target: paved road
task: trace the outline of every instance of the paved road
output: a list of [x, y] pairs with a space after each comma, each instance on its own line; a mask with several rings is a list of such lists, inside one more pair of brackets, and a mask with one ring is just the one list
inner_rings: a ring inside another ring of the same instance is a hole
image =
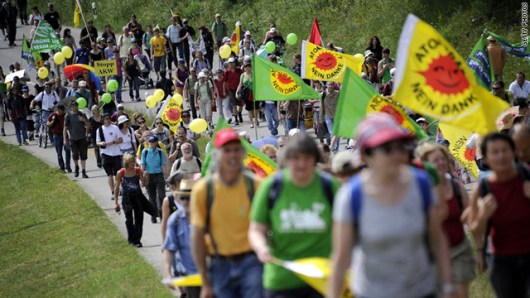
[[[114, 203], [110, 198], [110, 192], [104, 171], [97, 168], [93, 150], [90, 148], [89, 157], [87, 163], [87, 172], [89, 179], [74, 178], [72, 174], [65, 174], [68, 178], [77, 182], [94, 200], [103, 210], [124, 236], [123, 240], [126, 244], [126, 232], [124, 215], [119, 215], [115, 214], [113, 209]], [[161, 240], [160, 224], [152, 224], [149, 219], [149, 215], [144, 222], [144, 231], [142, 240], [144, 247], [139, 250], [140, 254], [146, 259], [159, 271], [162, 277], [162, 255], [160, 250]], [[0, 40], [0, 64], [6, 73], [9, 71], [9, 65], [17, 61], [21, 63], [23, 68], [26, 67], [26, 62], [20, 58], [21, 52], [22, 34], [29, 35], [30, 26], [22, 26], [17, 29], [17, 37], [16, 42], [18, 46], [13, 48], [8, 47], [8, 42]], [[30, 145], [21, 147], [22, 149], [27, 151], [46, 162], [49, 166], [58, 167], [54, 148], [50, 147], [46, 149], [39, 148], [36, 142], [30, 142]], [[242, 125], [233, 127], [239, 131], [246, 130], [254, 141], [256, 138], [255, 133], [260, 138], [269, 134], [263, 122], [258, 129], [251, 129], [247, 116], [243, 116], [245, 121]], [[146, 113], [145, 101], [139, 102], [133, 102], [129, 99], [127, 90], [124, 91], [124, 99], [126, 108]], [[6, 121], [5, 126], [8, 137], [0, 137], [0, 141], [12, 144], [17, 144], [12, 123]], [[155, 90], [149, 90], [141, 89], [142, 98], [145, 100], [144, 93], [152, 94]], [[79, 29], [72, 29], [72, 35], [78, 39], [80, 31]], [[35, 80], [37, 73], [34, 69], [30, 75], [33, 80]], [[284, 131], [280, 126], [280, 133]], [[33, 88], [29, 89], [33, 92]]]

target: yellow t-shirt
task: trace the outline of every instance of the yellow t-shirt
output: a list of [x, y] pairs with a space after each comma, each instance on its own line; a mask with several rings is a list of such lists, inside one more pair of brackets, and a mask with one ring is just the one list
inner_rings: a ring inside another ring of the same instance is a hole
[[[210, 231], [216, 243], [219, 255], [224, 256], [230, 256], [248, 252], [252, 250], [247, 236], [250, 222], [249, 218], [251, 202], [249, 198], [245, 180], [242, 176], [235, 186], [228, 186], [222, 183], [217, 175], [215, 175], [213, 186], [213, 201], [210, 214]], [[207, 201], [207, 178], [203, 178], [194, 186], [191, 195], [191, 224], [204, 229], [206, 225]], [[259, 187], [259, 181], [254, 178], [255, 190]], [[212, 245], [209, 245], [210, 254], [215, 254]]]
[[162, 36], [156, 37], [158, 36], [155, 36], [150, 39], [150, 44], [152, 45], [153, 49], [153, 53], [154, 57], [160, 57], [165, 56], [165, 49], [166, 39]]

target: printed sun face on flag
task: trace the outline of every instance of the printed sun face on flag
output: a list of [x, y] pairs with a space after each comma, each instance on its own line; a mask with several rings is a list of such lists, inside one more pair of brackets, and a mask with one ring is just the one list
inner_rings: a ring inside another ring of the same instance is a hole
[[400, 126], [406, 129], [414, 135], [418, 131], [416, 127], [407, 119], [406, 112], [400, 107], [390, 100], [384, 97], [378, 96], [373, 96], [370, 100], [366, 113], [368, 114], [378, 112], [386, 113], [392, 116]]
[[282, 95], [287, 95], [285, 96], [291, 95], [297, 92], [301, 89], [300, 85], [296, 83], [295, 79], [289, 74], [285, 72], [272, 69], [270, 71], [270, 78], [271, 84], [275, 91]]
[[460, 129], [456, 127], [444, 124], [440, 124], [439, 127], [442, 133], [444, 138], [448, 140], [450, 144], [448, 148], [451, 154], [458, 163], [469, 171], [473, 176], [478, 177], [478, 168], [475, 162], [476, 147], [470, 148], [466, 145], [469, 139], [473, 133], [469, 131]]
[[182, 110], [181, 108], [173, 98], [170, 98], [161, 115], [162, 121], [168, 125], [172, 131], [176, 131], [176, 129], [180, 123], [182, 119], [181, 116]]
[[346, 69], [344, 58], [342, 54], [337, 52], [333, 52], [323, 48], [319, 47], [314, 47], [308, 54], [308, 60], [306, 65], [309, 67], [311, 73], [323, 80], [328, 80], [336, 77], [340, 77]]
[[405, 77], [401, 84], [408, 87], [415, 96], [418, 105], [420, 105], [427, 115], [436, 115], [441, 116], [441, 119], [449, 121], [466, 115], [480, 108], [481, 104], [475, 97], [470, 87], [471, 82], [475, 80], [474, 75], [465, 67], [466, 63], [444, 39], [417, 33], [413, 38], [411, 44], [411, 51], [415, 54], [408, 58], [406, 67], [409, 68], [408, 72], [410, 76]]

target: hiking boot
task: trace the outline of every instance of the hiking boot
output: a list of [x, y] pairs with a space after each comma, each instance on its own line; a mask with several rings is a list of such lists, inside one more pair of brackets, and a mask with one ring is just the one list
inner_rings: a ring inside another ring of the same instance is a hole
[[82, 177], [85, 178], [89, 178], [88, 175], [87, 175], [85, 170], [82, 170]]
[[78, 177], [79, 175], [79, 166], [75, 165], [77, 166], [75, 166], [74, 177]]

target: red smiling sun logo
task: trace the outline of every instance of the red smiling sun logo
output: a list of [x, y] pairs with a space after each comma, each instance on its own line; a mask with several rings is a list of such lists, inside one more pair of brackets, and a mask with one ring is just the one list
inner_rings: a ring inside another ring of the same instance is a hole
[[426, 78], [426, 84], [430, 86], [434, 90], [447, 95], [462, 93], [464, 91], [469, 88], [470, 85], [468, 80], [463, 72], [449, 55], [444, 55], [432, 60], [427, 71], [419, 72]]
[[169, 120], [173, 122], [176, 122], [180, 120], [180, 112], [177, 108], [173, 108], [166, 111], [166, 115]]
[[280, 83], [286, 85], [287, 85], [293, 82], [293, 80], [289, 75], [282, 72], [278, 72], [277, 78]]
[[392, 116], [397, 122], [397, 123], [401, 125], [404, 121], [404, 118], [392, 107], [388, 105], [384, 105], [380, 110], [381, 112], [386, 113]]
[[466, 148], [464, 155], [465, 159], [470, 161], [474, 161], [475, 160], [476, 148], [475, 146], [473, 149]]
[[326, 52], [321, 54], [316, 58], [315, 62], [315, 66], [320, 69], [323, 70], [327, 71], [335, 68], [337, 64], [337, 60], [336, 60], [335, 56], [329, 53]]

